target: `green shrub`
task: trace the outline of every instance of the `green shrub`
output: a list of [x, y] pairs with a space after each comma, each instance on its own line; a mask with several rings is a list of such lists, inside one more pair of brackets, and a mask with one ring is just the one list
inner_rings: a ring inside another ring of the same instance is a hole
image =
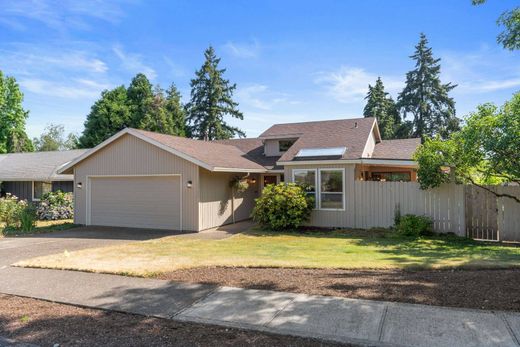
[[69, 219], [73, 218], [73, 199], [71, 193], [65, 193], [61, 191], [54, 192], [50, 192], [43, 195], [41, 199], [36, 212], [39, 219], [42, 220], [50, 220]]
[[20, 231], [25, 232], [32, 232], [34, 229], [36, 225], [37, 216], [35, 207], [34, 206], [29, 204], [25, 208], [20, 211], [18, 216], [19, 222], [19, 227]]
[[264, 188], [260, 197], [255, 200], [256, 204], [253, 210], [252, 216], [254, 220], [263, 226], [275, 230], [294, 229], [299, 227], [310, 218], [310, 214], [314, 206], [314, 198], [306, 194], [303, 188], [293, 183], [282, 183], [275, 185], [269, 185]]
[[416, 237], [421, 236], [427, 236], [433, 234], [433, 220], [429, 217], [425, 216], [421, 216], [410, 214], [399, 217], [399, 223], [396, 227], [396, 230], [399, 235]]
[[5, 228], [16, 227], [19, 222], [19, 218], [21, 211], [27, 207], [27, 202], [24, 200], [20, 200], [15, 196], [7, 193], [5, 197], [0, 198], [0, 224], [4, 224]]

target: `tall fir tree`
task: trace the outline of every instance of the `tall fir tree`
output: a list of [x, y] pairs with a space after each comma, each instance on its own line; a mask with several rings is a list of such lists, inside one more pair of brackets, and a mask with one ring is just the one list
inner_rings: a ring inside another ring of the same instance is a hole
[[243, 115], [238, 109], [238, 103], [232, 100], [233, 93], [236, 88], [236, 84], [230, 84], [229, 80], [223, 78], [226, 69], [219, 69], [220, 58], [216, 57], [214, 49], [210, 46], [204, 53], [205, 61], [200, 70], [196, 71], [196, 77], [191, 80], [191, 97], [190, 102], [186, 105], [187, 113], [187, 128], [189, 136], [194, 138], [206, 140], [224, 139], [228, 139], [237, 135], [241, 137], [245, 136], [244, 132], [238, 128], [232, 126], [225, 122], [224, 117], [229, 116], [243, 120]]
[[185, 109], [181, 101], [181, 95], [173, 82], [166, 91], [166, 98], [164, 106], [167, 116], [171, 120], [173, 127], [173, 131], [172, 135], [182, 136], [186, 136], [186, 120]]
[[26, 134], [25, 127], [29, 112], [25, 110], [22, 105], [23, 101], [23, 95], [14, 77], [5, 76], [0, 70], [0, 153], [25, 152], [30, 152], [34, 150], [33, 144]]
[[383, 139], [391, 139], [396, 138], [396, 133], [401, 123], [401, 120], [394, 101], [389, 95], [389, 93], [385, 92], [383, 82], [379, 76], [374, 86], [369, 85], [369, 90], [366, 97], [367, 103], [364, 108], [363, 113], [364, 117], [375, 117], [378, 122], [380, 132]]
[[127, 91], [124, 86], [120, 86], [112, 90], [106, 90], [102, 92], [100, 99], [95, 102], [90, 111], [84, 124], [84, 130], [82, 135], [79, 139], [79, 148], [86, 148], [94, 147], [119, 131], [132, 125], [132, 120], [130, 108], [127, 101]]
[[438, 134], [443, 137], [447, 137], [450, 133], [458, 128], [458, 120], [455, 115], [455, 101], [447, 94], [457, 86], [450, 83], [442, 84], [440, 80], [440, 59], [433, 58], [432, 49], [428, 46], [428, 41], [425, 35], [421, 32], [419, 44], [417, 44], [415, 53], [411, 57], [415, 62], [415, 69], [410, 71], [406, 75], [406, 86], [399, 95], [397, 104], [405, 119], [408, 115], [412, 115], [413, 133], [413, 137], [432, 137]]

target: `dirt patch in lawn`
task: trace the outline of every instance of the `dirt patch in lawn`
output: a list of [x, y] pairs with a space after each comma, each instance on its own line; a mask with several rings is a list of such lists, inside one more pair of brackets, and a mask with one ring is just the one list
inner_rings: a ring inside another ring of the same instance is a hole
[[32, 299], [0, 294], [0, 336], [20, 342], [48, 346], [58, 345], [64, 346], [209, 346], [347, 346], [342, 344], [326, 343], [311, 339], [277, 335], [265, 333], [198, 324], [182, 323], [169, 320], [145, 317], [136, 315], [82, 308]]
[[351, 270], [301, 269], [267, 268], [224, 268], [215, 267], [180, 270], [160, 275], [158, 278], [176, 281], [204, 283], [255, 289], [264, 289], [321, 295], [422, 304], [479, 309], [520, 311], [520, 297], [517, 292], [520, 287], [520, 270], [470, 270], [448, 271], [373, 271]]

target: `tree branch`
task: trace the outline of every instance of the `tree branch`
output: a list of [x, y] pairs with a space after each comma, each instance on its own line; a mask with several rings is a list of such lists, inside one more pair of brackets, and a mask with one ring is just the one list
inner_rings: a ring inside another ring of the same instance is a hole
[[506, 197], [512, 199], [518, 203], [520, 204], [520, 198], [510, 194], [504, 193], [498, 193], [487, 187], [483, 185], [477, 183], [469, 176], [465, 177], [474, 185], [487, 191], [491, 193], [497, 197]]

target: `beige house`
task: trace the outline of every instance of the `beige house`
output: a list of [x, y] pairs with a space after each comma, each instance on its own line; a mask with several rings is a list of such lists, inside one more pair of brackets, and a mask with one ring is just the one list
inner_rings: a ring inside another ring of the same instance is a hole
[[[416, 181], [416, 164], [412, 159], [413, 153], [420, 143], [419, 139], [396, 140], [381, 140], [376, 120], [372, 118], [362, 118], [274, 125], [257, 138], [224, 140], [207, 142], [132, 129], [123, 130], [64, 166], [59, 173], [75, 175], [75, 222], [79, 224], [199, 231], [249, 218], [254, 202], [265, 185], [284, 181], [307, 184], [309, 194], [316, 195], [316, 206], [312, 220], [316, 225], [347, 226], [353, 210], [348, 202], [355, 180]], [[247, 180], [248, 190], [239, 193], [230, 187], [235, 180]]]

